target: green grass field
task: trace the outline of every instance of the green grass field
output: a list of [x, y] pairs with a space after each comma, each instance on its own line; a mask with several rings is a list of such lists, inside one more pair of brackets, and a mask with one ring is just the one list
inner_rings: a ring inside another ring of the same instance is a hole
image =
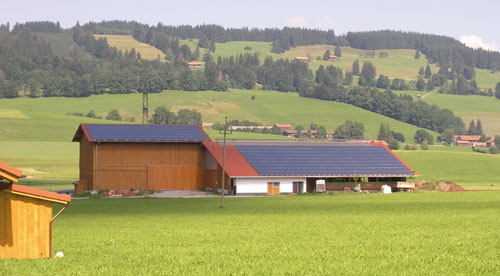
[[423, 151], [419, 149], [416, 151], [407, 151], [403, 150], [395, 151], [395, 153], [422, 175], [414, 180], [420, 180], [437, 181], [441, 180], [452, 181], [469, 190], [500, 190], [500, 182], [498, 177], [500, 174], [500, 155], [485, 154], [474, 152], [470, 148], [464, 147], [431, 146], [429, 151]]
[[94, 36], [98, 39], [102, 37], [107, 39], [108, 43], [111, 47], [115, 47], [124, 52], [127, 50], [129, 51], [134, 47], [136, 51], [140, 53], [143, 59], [156, 60], [160, 55], [160, 61], [164, 61], [165, 57], [164, 53], [158, 49], [150, 45], [140, 42], [136, 40], [131, 36], [127, 35], [107, 35], [95, 34]]
[[218, 198], [196, 199], [106, 199], [75, 200], [53, 224], [54, 252], [62, 251], [66, 257], [61, 259], [19, 260], [0, 260], [1, 275], [394, 275], [497, 275], [500, 264], [498, 240], [499, 192], [447, 193], [419, 193], [343, 195], [314, 195], [268, 198], [226, 198], [226, 208], [220, 210]]
[[73, 41], [73, 36], [72, 32], [64, 32], [60, 33], [35, 33], [42, 37], [46, 42], [50, 43], [51, 48], [53, 53], [60, 56], [65, 57], [70, 56], [71, 52], [74, 51], [76, 52], [78, 58], [91, 59], [96, 59], [93, 55], [78, 45]]
[[[210, 91], [200, 92], [168, 91], [157, 94], [150, 94], [149, 99], [151, 115], [157, 106], [164, 105], [173, 111], [177, 111], [182, 108], [193, 108], [202, 113], [204, 123], [222, 122], [225, 115], [230, 119], [257, 121], [265, 125], [272, 125], [276, 123], [289, 123], [295, 126], [300, 125], [307, 127], [312, 123], [323, 125], [328, 129], [333, 130], [346, 120], [354, 120], [362, 122], [365, 126], [366, 130], [365, 134], [368, 139], [375, 139], [381, 122], [389, 123], [393, 130], [401, 132], [408, 138], [412, 138], [418, 128], [408, 124], [346, 104], [299, 97], [297, 93], [282, 93], [270, 91], [252, 90], [232, 90], [228, 92], [214, 92]], [[28, 98], [0, 99], [0, 136], [2, 140], [59, 141], [69, 141], [80, 122], [104, 122], [99, 120], [67, 115], [68, 112], [81, 112], [85, 114], [90, 110], [94, 110], [96, 114], [105, 117], [109, 110], [118, 109], [122, 117], [134, 117], [136, 121], [140, 121], [142, 109], [142, 94], [129, 94], [125, 95], [95, 95], [85, 98], [46, 98], [32, 99]], [[11, 118], [10, 112], [18, 112], [18, 116], [26, 116], [32, 119], [20, 118]], [[58, 121], [57, 127], [52, 128], [50, 133], [46, 133], [45, 128], [49, 128], [53, 121]], [[255, 96], [255, 100], [251, 100], [251, 96]], [[22, 131], [28, 129], [32, 131]]]
[[[465, 95], [454, 95], [437, 93], [437, 89], [422, 99], [430, 104], [434, 104], [438, 106], [452, 110], [454, 113], [462, 118], [467, 128], [471, 120], [477, 121], [477, 119], [480, 119], [485, 133], [492, 136], [500, 134], [500, 101], [492, 97]], [[428, 92], [422, 91], [395, 91], [395, 92], [414, 96], [418, 94], [423, 95], [428, 94]]]

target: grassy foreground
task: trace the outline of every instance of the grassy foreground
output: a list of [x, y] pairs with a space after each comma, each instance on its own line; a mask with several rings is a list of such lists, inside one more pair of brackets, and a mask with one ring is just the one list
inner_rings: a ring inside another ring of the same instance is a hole
[[416, 193], [353, 195], [314, 195], [272, 198], [227, 198], [225, 209], [220, 209], [218, 198], [198, 199], [98, 199], [73, 201], [68, 209], [54, 223], [54, 252], [63, 251], [66, 257], [60, 259], [22, 260], [0, 260], [1, 275], [240, 275], [487, 275], [498, 275], [500, 248], [498, 244], [499, 200], [500, 192], [475, 192], [471, 193]]

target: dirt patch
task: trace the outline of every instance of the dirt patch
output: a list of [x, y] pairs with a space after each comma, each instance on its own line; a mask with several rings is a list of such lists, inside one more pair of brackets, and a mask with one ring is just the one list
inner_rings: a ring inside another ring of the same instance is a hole
[[455, 183], [440, 181], [437, 186], [435, 190], [445, 192], [455, 192], [464, 191], [464, 189], [462, 187]]
[[415, 182], [415, 190], [431, 191], [448, 192], [454, 192], [465, 191], [461, 186], [455, 183], [446, 181], [431, 182], [429, 181], [422, 180]]

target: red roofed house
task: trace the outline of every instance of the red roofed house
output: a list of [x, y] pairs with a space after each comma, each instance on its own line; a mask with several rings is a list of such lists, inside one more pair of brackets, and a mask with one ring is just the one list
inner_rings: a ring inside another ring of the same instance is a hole
[[[52, 256], [52, 222], [71, 201], [70, 195], [64, 195], [14, 184], [22, 175], [22, 171], [9, 166], [1, 161], [0, 163], [0, 259], [8, 259], [12, 258], [19, 259], [42, 258], [48, 258]], [[66, 205], [56, 216], [52, 216], [52, 203]]]
[[295, 57], [295, 61], [296, 59], [297, 61], [306, 63], [309, 62], [309, 58], [305, 57]]
[[332, 60], [336, 60], [339, 58], [335, 55], [329, 55], [329, 59]]
[[274, 124], [274, 127], [278, 127], [279, 128], [283, 131], [287, 130], [291, 130], [292, 129], [292, 125], [288, 124]]
[[481, 138], [481, 136], [479, 135], [457, 135], [453, 138], [455, 138], [455, 145], [458, 146], [477, 146], [477, 144]]
[[192, 68], [198, 68], [202, 66], [202, 63], [200, 62], [188, 62], [188, 66]]
[[[134, 125], [112, 124], [81, 124], [72, 140], [80, 143], [80, 181], [86, 190], [124, 190], [128, 189], [151, 190], [203, 190], [222, 191], [223, 146], [217, 142], [212, 142], [199, 126], [189, 125]], [[371, 145], [367, 142], [345, 142], [339, 143], [329, 142], [291, 141], [287, 142], [245, 141], [230, 140], [227, 145], [226, 152], [225, 184], [224, 191], [233, 195], [296, 193], [315, 191], [315, 180], [321, 179], [326, 180], [326, 188], [330, 190], [342, 190], [344, 186], [352, 188], [357, 181], [361, 183], [363, 189], [380, 190], [381, 185], [386, 184], [397, 189], [397, 182], [405, 181], [408, 176], [413, 175], [413, 170], [383, 145]]]

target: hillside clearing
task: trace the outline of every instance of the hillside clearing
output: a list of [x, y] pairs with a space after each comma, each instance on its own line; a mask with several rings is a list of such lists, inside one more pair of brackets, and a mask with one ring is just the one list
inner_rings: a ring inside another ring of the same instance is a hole
[[150, 45], [140, 42], [136, 40], [131, 36], [125, 35], [105, 35], [95, 34], [94, 36], [98, 39], [103, 37], [107, 39], [108, 43], [111, 47], [116, 47], [124, 53], [126, 50], [130, 52], [134, 47], [136, 51], [140, 53], [143, 59], [156, 60], [160, 55], [160, 61], [165, 61], [165, 54], [158, 49]]

